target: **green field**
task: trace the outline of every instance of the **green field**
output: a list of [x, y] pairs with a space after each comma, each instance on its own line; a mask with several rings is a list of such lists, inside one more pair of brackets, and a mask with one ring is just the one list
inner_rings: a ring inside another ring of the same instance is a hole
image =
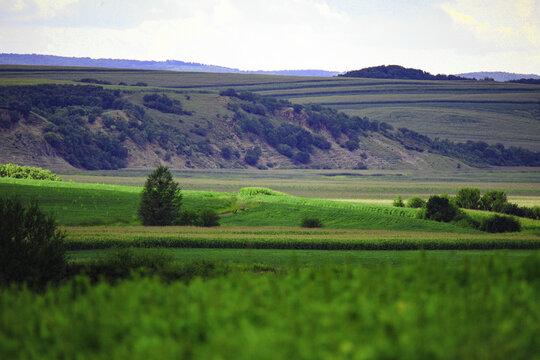
[[[198, 262], [205, 262], [229, 264], [248, 266], [253, 264], [281, 269], [295, 266], [302, 267], [317, 267], [349, 265], [354, 266], [369, 266], [390, 265], [401, 266], [417, 260], [419, 256], [419, 252], [415, 250], [379, 250], [361, 251], [351, 250], [347, 251], [341, 250], [280, 250], [258, 249], [226, 249], [204, 248], [173, 248], [165, 249], [161, 248], [157, 250], [172, 257], [173, 261], [181, 263]], [[529, 250], [425, 250], [424, 254], [435, 261], [445, 264], [461, 264], [464, 260], [475, 262], [496, 256], [503, 257], [511, 262], [520, 261], [534, 253]], [[103, 258], [115, 250], [106, 249], [96, 250], [78, 250], [68, 251], [71, 262], [81, 262]], [[137, 249], [141, 252], [152, 251], [147, 249]]]
[[[310, 216], [319, 217], [327, 228], [340, 229], [362, 229], [403, 230], [437, 232], [474, 233], [478, 231], [449, 224], [415, 219], [417, 210], [412, 209], [344, 201], [315, 199], [285, 195], [281, 196], [253, 196], [230, 193], [184, 190], [184, 209], [199, 210], [203, 208], [212, 208], [223, 214], [221, 222], [224, 226], [284, 226], [295, 227], [299, 225], [303, 217]], [[71, 182], [56, 182], [0, 178], [0, 193], [15, 195], [26, 201], [34, 199], [39, 201], [41, 207], [46, 211], [54, 213], [60, 225], [87, 225], [138, 224], [137, 211], [141, 188], [133, 186], [96, 184]], [[537, 222], [524, 219], [524, 228], [529, 231], [536, 231]]]
[[154, 89], [172, 90], [186, 92], [213, 92], [228, 88], [252, 91], [260, 94], [287, 99], [295, 103], [317, 103], [333, 107], [347, 113], [386, 122], [397, 128], [404, 127], [432, 137], [446, 138], [456, 141], [469, 140], [523, 147], [536, 151], [540, 151], [540, 85], [478, 81], [423, 81], [367, 79], [336, 77], [328, 78], [238, 74], [206, 73], [86, 68], [71, 68], [8, 66], [0, 66], [0, 85], [33, 84], [48, 82], [75, 82], [88, 77], [109, 81], [114, 84], [144, 82], [148, 87], [109, 85], [105, 87], [128, 89], [134, 91]]

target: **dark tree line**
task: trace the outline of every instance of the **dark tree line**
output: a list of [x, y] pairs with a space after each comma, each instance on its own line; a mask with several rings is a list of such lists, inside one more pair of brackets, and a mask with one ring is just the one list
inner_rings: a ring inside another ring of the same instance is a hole
[[419, 80], [474, 80], [471, 79], [453, 75], [441, 75], [443, 74], [433, 75], [420, 69], [407, 68], [397, 65], [380, 65], [382, 66], [370, 67], [359, 70], [350, 71], [338, 76], [347, 77], [372, 78], [385, 79], [396, 79]]

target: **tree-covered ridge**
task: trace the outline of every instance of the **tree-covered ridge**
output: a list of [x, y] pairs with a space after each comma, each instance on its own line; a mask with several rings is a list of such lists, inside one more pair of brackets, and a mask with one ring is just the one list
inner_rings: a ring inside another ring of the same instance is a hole
[[[317, 104], [299, 105], [288, 101], [231, 89], [223, 91], [213, 99], [220, 104], [214, 118], [194, 114], [184, 109], [175, 93], [146, 91], [141, 94], [124, 91], [104, 89], [99, 86], [46, 85], [0, 87], [0, 128], [9, 129], [23, 119], [33, 118], [39, 120], [43, 138], [72, 166], [87, 169], [118, 169], [126, 166], [130, 157], [128, 148], [135, 152], [150, 148], [160, 160], [168, 161], [174, 156], [182, 158], [187, 167], [194, 159], [197, 166], [243, 167], [254, 166], [262, 169], [277, 165], [271, 157], [288, 166], [333, 166], [318, 162], [321, 154], [334, 151], [331, 156], [346, 157], [340, 148], [350, 151], [355, 160], [348, 167], [365, 168], [364, 162], [370, 151], [366, 144], [375, 137], [388, 143], [411, 151], [436, 153], [456, 159], [473, 166], [540, 166], [540, 153], [514, 147], [506, 148], [502, 144], [492, 145], [482, 142], [455, 143], [447, 140], [433, 139], [404, 128], [396, 130], [389, 124], [371, 120], [365, 117], [353, 116]], [[210, 97], [197, 102], [198, 110], [209, 105]], [[200, 126], [200, 121], [206, 121], [207, 127]], [[267, 158], [266, 162], [259, 161], [261, 157]], [[183, 96], [189, 102], [190, 96]]]
[[[108, 90], [98, 86], [48, 85], [0, 87], [0, 106], [10, 110], [10, 117], [0, 122], [2, 128], [8, 128], [20, 120], [20, 116], [27, 117], [31, 111], [45, 119], [44, 138], [67, 162], [76, 167], [92, 170], [99, 169], [116, 169], [125, 167], [128, 154], [125, 142], [128, 138], [143, 149], [148, 143], [155, 142], [162, 148], [178, 153], [190, 152], [196, 150], [186, 136], [173, 127], [156, 121], [146, 113], [144, 107], [132, 103], [121, 98], [125, 94], [117, 90]], [[155, 108], [159, 111], [178, 113], [182, 111], [179, 102], [174, 102], [165, 95], [153, 95], [144, 103], [149, 107]], [[110, 115], [112, 110], [120, 110], [126, 113], [125, 117]], [[103, 128], [94, 125], [98, 118], [102, 120]]]
[[358, 70], [349, 71], [338, 76], [349, 77], [369, 78], [390, 79], [424, 80], [472, 80], [470, 79], [453, 75], [442, 75], [444, 74], [433, 75], [420, 69], [407, 68], [397, 65], [380, 65], [382, 66], [370, 67]]
[[473, 166], [483, 166], [487, 165], [498, 166], [540, 166], [540, 153], [517, 147], [511, 147], [507, 148], [501, 144], [491, 145], [481, 141], [477, 142], [469, 141], [462, 143], [453, 142], [446, 139], [432, 139], [426, 136], [405, 128], [400, 128], [398, 131], [390, 135], [402, 143], [408, 150], [415, 150], [420, 152], [427, 151], [451, 157]]
[[[464, 143], [453, 142], [445, 139], [433, 139], [405, 128], [394, 130], [392, 126], [384, 122], [372, 121], [365, 117], [351, 116], [333, 109], [315, 104], [311, 104], [304, 106], [297, 104], [293, 105], [285, 100], [277, 100], [246, 92], [237, 93], [230, 89], [221, 93], [248, 101], [250, 105], [231, 105], [236, 114], [238, 131], [249, 132], [263, 136], [266, 142], [277, 149], [282, 154], [292, 158], [295, 147], [300, 152], [310, 153], [313, 146], [324, 150], [329, 149], [330, 143], [323, 137], [312, 134], [326, 129], [336, 140], [342, 136], [348, 137], [343, 144], [348, 150], [353, 151], [359, 148], [362, 137], [367, 137], [371, 133], [378, 133], [389, 139], [398, 141], [408, 150], [422, 152], [426, 151], [454, 158], [472, 166], [540, 166], [540, 153], [517, 147], [506, 148], [501, 144], [490, 145], [484, 142], [468, 141]], [[267, 103], [272, 110], [276, 108], [276, 102], [283, 106], [293, 107], [294, 112], [305, 115], [308, 129], [293, 124], [283, 123], [276, 128], [264, 118], [250, 117], [246, 113], [264, 116]]]

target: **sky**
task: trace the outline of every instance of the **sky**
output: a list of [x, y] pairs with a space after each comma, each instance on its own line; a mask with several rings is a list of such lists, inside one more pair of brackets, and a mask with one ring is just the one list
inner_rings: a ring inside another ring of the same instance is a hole
[[146, 60], [179, 60], [251, 70], [318, 69], [344, 71], [373, 66], [394, 64], [421, 69], [433, 73], [453, 74], [477, 71], [505, 71], [519, 73], [540, 73], [540, 0], [264, 0], [0, 0], [0, 53], [32, 53], [65, 56]]

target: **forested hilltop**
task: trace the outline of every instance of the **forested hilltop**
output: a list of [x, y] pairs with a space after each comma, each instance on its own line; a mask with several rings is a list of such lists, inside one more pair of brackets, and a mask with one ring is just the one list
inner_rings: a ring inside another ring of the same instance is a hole
[[[540, 166], [540, 154], [519, 148], [475, 142], [461, 144], [427, 137], [405, 128], [396, 129], [384, 122], [373, 121], [365, 117], [353, 116], [317, 104], [301, 105], [284, 100], [261, 96], [247, 91], [185, 91], [148, 89], [144, 86], [108, 88], [92, 85], [41, 84], [29, 86], [0, 86], [0, 110], [1, 161], [86, 169], [150, 168], [158, 164], [165, 164], [175, 168], [351, 168], [416, 168], [500, 165], [509, 166]], [[85, 84], [92, 79], [82, 79]]]
[[343, 77], [373, 78], [384, 79], [395, 79], [418, 80], [475, 80], [473, 79], [452, 75], [442, 75], [444, 74], [433, 75], [420, 69], [407, 68], [397, 65], [380, 65], [382, 66], [370, 67], [358, 70], [349, 71], [339, 75]]

